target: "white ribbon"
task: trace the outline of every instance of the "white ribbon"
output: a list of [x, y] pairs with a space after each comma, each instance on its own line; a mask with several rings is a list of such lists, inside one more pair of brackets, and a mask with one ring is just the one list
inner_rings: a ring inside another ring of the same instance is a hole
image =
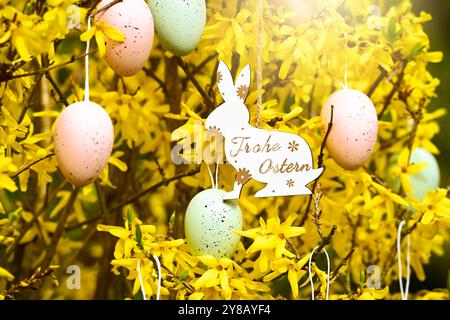
[[408, 300], [408, 295], [410, 283], [410, 236], [408, 233], [407, 238], [407, 254], [406, 259], [407, 269], [406, 284], [405, 288], [403, 287], [402, 272], [401, 248], [401, 232], [403, 227], [406, 223], [405, 221], [401, 221], [398, 228], [397, 237], [397, 253], [399, 273], [399, 282], [402, 299], [403, 300]]
[[[85, 101], [89, 101], [89, 89], [90, 91], [89, 84], [89, 57], [90, 43], [90, 39], [89, 39], [86, 44], [85, 66]], [[88, 26], [88, 32], [91, 28], [91, 19], [89, 16], [87, 20]]]
[[[162, 279], [161, 276], [162, 276], [161, 271], [161, 266], [159, 258], [155, 255], [152, 256], [156, 263], [158, 275], [158, 282], [156, 300], [160, 300], [160, 291]], [[141, 272], [140, 265], [141, 260], [139, 259], [137, 264], [137, 268], [138, 276], [140, 284], [143, 300], [147, 300], [147, 297], [145, 292], [143, 280]]]
[[[309, 258], [308, 268], [310, 283], [311, 283], [311, 287], [312, 293], [311, 291], [312, 299], [313, 300], [315, 300], [314, 291], [314, 287], [311, 270], [311, 266], [312, 258], [316, 249], [318, 248], [318, 246], [314, 248]], [[326, 299], [327, 301], [329, 296], [330, 278], [330, 261], [329, 256], [326, 250], [324, 249], [323, 249], [326, 255], [327, 261], [327, 282], [326, 295]]]

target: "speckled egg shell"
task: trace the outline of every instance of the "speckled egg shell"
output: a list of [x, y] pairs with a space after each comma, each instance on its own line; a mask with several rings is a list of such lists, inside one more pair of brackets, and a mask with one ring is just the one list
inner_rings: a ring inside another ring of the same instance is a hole
[[105, 110], [100, 106], [92, 102], [83, 101], [71, 105], [64, 109], [56, 121], [54, 135], [54, 145], [56, 158], [59, 164], [60, 169], [66, 179], [76, 187], [81, 187], [93, 182], [107, 164], [111, 153], [114, 139], [114, 132], [113, 125], [109, 116]]
[[[125, 37], [125, 41], [120, 43], [109, 39], [105, 36], [106, 44], [106, 53], [104, 58], [107, 63], [118, 75], [126, 77], [136, 74], [144, 65], [150, 55], [154, 36], [154, 26], [152, 14], [146, 2], [142, 0], [124, 0], [96, 16], [97, 21], [102, 21], [118, 29]], [[104, 0], [97, 6], [100, 8], [112, 2], [114, 0]]]
[[435, 157], [428, 151], [422, 148], [417, 148], [413, 150], [411, 156], [410, 163], [417, 163], [426, 162], [428, 165], [424, 169], [419, 172], [415, 174], [410, 176], [411, 185], [413, 190], [413, 196], [417, 198], [422, 200], [427, 192], [430, 190], [433, 190], [439, 187], [440, 181], [440, 172], [439, 165]]
[[333, 121], [333, 125], [326, 143], [327, 148], [331, 156], [336, 162], [341, 167], [348, 170], [353, 170], [362, 166], [369, 158], [374, 148], [377, 139], [378, 121], [376, 110], [371, 100], [363, 93], [357, 90], [351, 89], [343, 89], [332, 94], [328, 99], [322, 109], [321, 116], [323, 127], [327, 128], [331, 115], [331, 105], [334, 105]]
[[236, 201], [222, 200], [227, 192], [217, 189], [207, 189], [197, 194], [190, 202], [187, 209], [185, 219], [185, 232], [187, 242], [194, 254], [201, 255], [209, 254], [218, 257], [231, 257], [234, 253], [241, 237], [235, 232], [242, 230], [242, 213]]
[[183, 56], [193, 51], [197, 46], [204, 31], [206, 20], [206, 7], [205, 0], [152, 0], [149, 4], [151, 10], [154, 17], [156, 33], [160, 42], [163, 47], [178, 56]]

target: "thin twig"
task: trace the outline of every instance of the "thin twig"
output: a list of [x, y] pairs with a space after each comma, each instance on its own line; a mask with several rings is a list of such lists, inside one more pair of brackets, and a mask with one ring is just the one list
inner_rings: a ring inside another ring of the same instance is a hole
[[35, 83], [32, 90], [29, 95], [27, 103], [26, 103], [22, 109], [18, 119], [17, 122], [19, 124], [21, 123], [25, 116], [31, 104], [34, 97], [36, 90], [37, 92], [38, 85], [42, 78], [44, 74], [42, 73], [37, 75], [36, 76], [34, 80]]
[[60, 100], [66, 107], [70, 105], [69, 104], [65, 96], [61, 90], [58, 85], [49, 72], [46, 72], [45, 75], [48, 80], [52, 86], [56, 91], [58, 94], [60, 98]]
[[[337, 229], [337, 227], [338, 226], [334, 225], [333, 226], [329, 233], [320, 243], [314, 253], [315, 256], [319, 256], [318, 255], [324, 248], [326, 246], [331, 242], [331, 240], [335, 233]], [[307, 270], [308, 266], [307, 264], [301, 268], [304, 270]], [[315, 261], [314, 257], [312, 260]]]
[[65, 230], [65, 225], [74, 203], [77, 197], [78, 192], [79, 188], [72, 190], [69, 198], [65, 208], [58, 222], [55, 232], [53, 233], [51, 242], [47, 250], [47, 254], [44, 260], [43, 266], [46, 268], [50, 265], [56, 253], [57, 248], [59, 241], [63, 234]]
[[36, 160], [30, 163], [15, 173], [10, 176], [11, 179], [14, 179], [22, 173], [26, 171], [36, 164], [41, 162], [54, 156], [55, 155], [54, 153], [50, 153], [44, 157]]
[[168, 92], [167, 86], [166, 86], [165, 82], [158, 77], [154, 72], [154, 71], [149, 68], [145, 68], [145, 66], [143, 69], [147, 76], [149, 76], [156, 81], [165, 94], [169, 93]]
[[86, 17], [92, 17], [91, 15], [93, 11], [94, 11], [97, 6], [102, 0], [95, 0], [94, 2], [88, 11], [86, 15]]
[[88, 18], [93, 18], [100, 13], [107, 10], [113, 6], [123, 1], [124, 0], [114, 0], [114, 1], [106, 5], [101, 8], [100, 8], [92, 14], [86, 16], [90, 17]]
[[[142, 191], [135, 196], [108, 210], [110, 211], [114, 211], [119, 209], [128, 204], [130, 204], [136, 201], [143, 196], [150, 192], [154, 191], [163, 186], [166, 186], [172, 182], [186, 177], [194, 175], [201, 171], [199, 167], [190, 171], [175, 176], [167, 179], [164, 179], [158, 183], [157, 183]], [[65, 228], [66, 231], [71, 231], [79, 228], [85, 225], [87, 225], [97, 221], [103, 216], [100, 213], [100, 215], [72, 225]]]
[[[20, 78], [25, 77], [43, 74], [52, 70], [65, 66], [85, 57], [86, 53], [83, 54], [78, 56], [73, 55], [70, 60], [67, 61], [56, 65], [54, 65], [44, 68], [31, 72], [23, 74], [20, 74], [8, 76], [1, 79], [0, 78], [0, 83], [2, 82]], [[94, 53], [98, 50], [96, 49], [92, 51], [87, 54], [90, 55]]]
[[356, 249], [353, 247], [352, 247], [346, 256], [342, 259], [340, 263], [332, 273], [330, 276], [330, 283], [332, 283], [339, 275], [340, 271], [347, 263], [353, 254]]
[[192, 83], [200, 94], [208, 107], [210, 109], [214, 108], [214, 104], [210, 97], [208, 95], [203, 88], [198, 82], [195, 78], [191, 71], [190, 72], [189, 68], [180, 57], [175, 57], [175, 59], [177, 63], [183, 70], [188, 78]]
[[[335, 106], [331, 105], [331, 111], [330, 120], [328, 124], [327, 130], [321, 145], [320, 152], [318, 158], [318, 163], [317, 168], [319, 168], [323, 167], [323, 163], [324, 151], [328, 137], [330, 133], [333, 126], [334, 111], [334, 107]], [[313, 197], [319, 178], [314, 181], [311, 194], [309, 197], [308, 203], [306, 209], [300, 222], [301, 227], [305, 222], [308, 216], [309, 211], [312, 201]]]
[[379, 75], [369, 89], [367, 95], [370, 98], [386, 75], [386, 73], [383, 68], [380, 67], [379, 69], [381, 70]]
[[103, 217], [107, 215], [107, 210], [104, 195], [102, 191], [101, 187], [97, 179], [95, 182], [95, 186], [97, 194], [100, 210], [100, 212]]
[[322, 195], [320, 189], [320, 184], [318, 184], [317, 190], [313, 196], [314, 203], [314, 207], [315, 209], [312, 215], [312, 220], [315, 225], [316, 225], [316, 229], [321, 240], [324, 241], [324, 236], [322, 231], [321, 228], [322, 222], [321, 224], [320, 219], [322, 214], [322, 210], [321, 210], [319, 205]]
[[22, 292], [31, 289], [35, 289], [37, 285], [43, 281], [46, 278], [50, 276], [54, 281], [57, 278], [52, 275], [53, 271], [59, 267], [57, 266], [49, 266], [46, 270], [42, 272], [40, 267], [36, 270], [34, 272], [29, 278], [22, 280], [17, 283], [13, 285], [7, 290], [2, 293], [6, 299], [13, 299]]
[[399, 86], [403, 79], [405, 70], [408, 63], [406, 59], [401, 62], [402, 67], [400, 73], [396, 82], [391, 90], [387, 96], [386, 95], [385, 101], [383, 107], [381, 111], [378, 115], [378, 119], [381, 119], [385, 112], [389, 106]]
[[183, 178], [186, 177], [194, 175], [200, 172], [200, 167], [191, 170], [187, 172], [183, 173], [177, 175], [167, 179], [163, 179], [159, 182], [153, 185], [142, 191], [135, 196], [134, 196], [111, 209], [113, 211], [114, 211], [134, 202], [141, 198], [143, 196], [153, 191], [154, 191], [163, 186], [167, 186], [168, 184], [172, 182]]

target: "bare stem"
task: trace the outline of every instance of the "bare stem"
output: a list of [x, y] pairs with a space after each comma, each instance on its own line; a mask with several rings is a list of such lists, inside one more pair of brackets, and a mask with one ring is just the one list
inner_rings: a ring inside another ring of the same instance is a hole
[[[331, 111], [330, 120], [328, 124], [327, 130], [321, 145], [320, 152], [318, 158], [318, 163], [317, 168], [323, 167], [323, 163], [324, 151], [328, 137], [330, 133], [333, 126], [334, 108], [333, 104], [332, 106], [331, 104]], [[319, 178], [314, 181], [312, 189], [312, 194], [310, 195], [306, 209], [300, 222], [300, 225], [304, 225], [305, 222], [308, 216], [309, 211], [315, 191]]]
[[55, 155], [54, 153], [50, 153], [44, 157], [36, 160], [27, 165], [9, 177], [12, 179], [14, 179], [22, 173], [30, 169], [30, 168], [38, 163], [39, 163], [54, 156]]

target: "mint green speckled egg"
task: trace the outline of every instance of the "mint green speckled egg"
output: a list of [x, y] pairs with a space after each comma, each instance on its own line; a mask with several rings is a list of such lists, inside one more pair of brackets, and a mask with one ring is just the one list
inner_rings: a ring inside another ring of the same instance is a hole
[[417, 148], [413, 150], [411, 156], [410, 163], [418, 163], [425, 162], [429, 165], [416, 174], [412, 175], [410, 178], [413, 191], [413, 196], [419, 199], [423, 199], [427, 191], [435, 189], [439, 187], [440, 181], [440, 171], [438, 163], [434, 156], [428, 151], [422, 148]]
[[200, 255], [204, 255], [209, 254], [217, 258], [224, 257], [231, 257], [234, 253], [241, 237], [235, 231], [242, 231], [242, 212], [236, 201], [228, 200], [223, 200], [226, 192], [219, 189], [207, 189], [197, 194], [190, 202], [187, 209], [185, 219], [185, 232], [187, 242], [191, 249], [193, 254]]
[[154, 20], [155, 28], [158, 39], [163, 47], [177, 56], [183, 56], [193, 51], [197, 46], [204, 31], [206, 20], [206, 7], [205, 0], [151, 0], [149, 4]]
[[[433, 190], [439, 187], [440, 181], [440, 171], [438, 163], [435, 157], [428, 151], [419, 147], [414, 149], [411, 155], [410, 163], [420, 163], [425, 162], [429, 164], [422, 170], [416, 174], [410, 176], [410, 179], [413, 192], [412, 196], [423, 201], [423, 199], [428, 190]], [[393, 190], [398, 192], [400, 189], [400, 180], [398, 176], [394, 177], [391, 173], [392, 169], [397, 166], [398, 155], [390, 157], [388, 168], [387, 183]]]

